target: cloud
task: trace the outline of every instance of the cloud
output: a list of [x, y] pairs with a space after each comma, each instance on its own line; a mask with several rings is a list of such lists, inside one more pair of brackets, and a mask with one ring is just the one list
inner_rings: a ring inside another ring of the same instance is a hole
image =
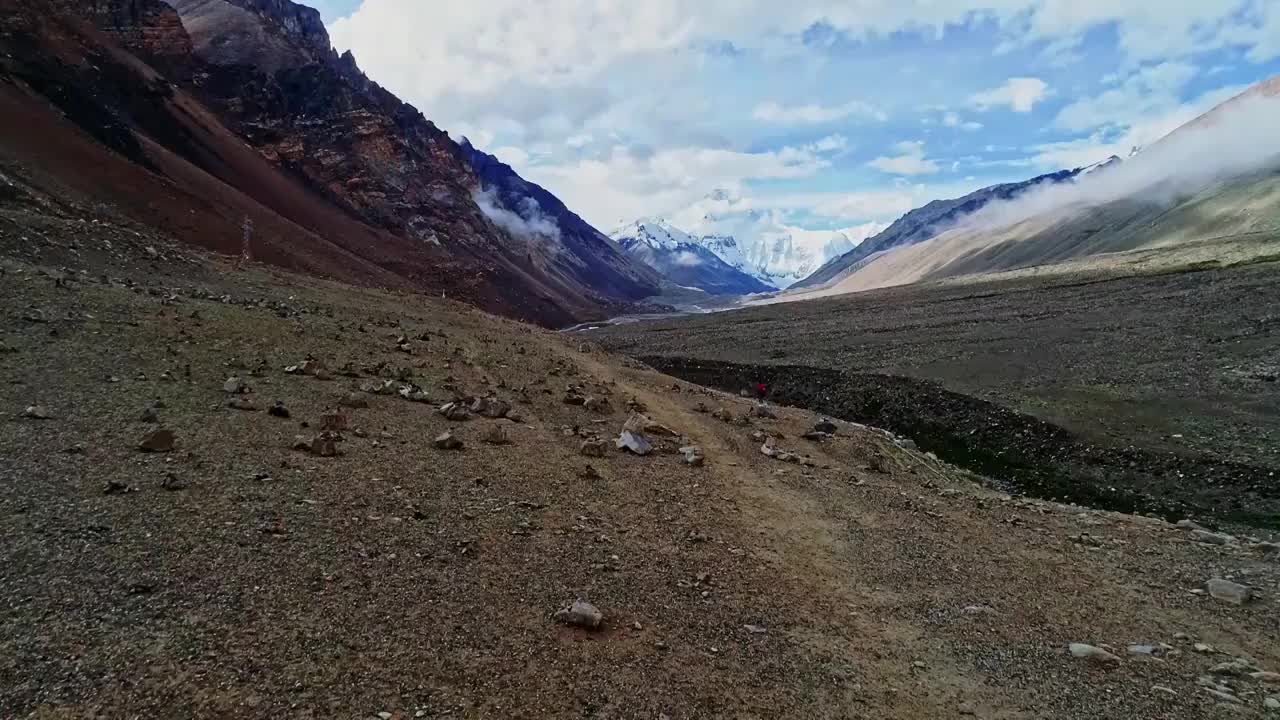
[[1014, 77], [1009, 79], [1001, 86], [971, 95], [968, 101], [978, 109], [984, 111], [1006, 105], [1015, 112], [1028, 113], [1034, 108], [1035, 104], [1049, 95], [1049, 87], [1043, 80], [1033, 77]]
[[984, 128], [983, 124], [973, 121], [963, 121], [958, 113], [949, 111], [942, 116], [942, 123], [945, 127], [958, 128], [968, 131], [976, 131]]
[[885, 113], [866, 103], [859, 101], [852, 101], [836, 106], [824, 106], [816, 104], [809, 104], [793, 106], [784, 106], [772, 100], [758, 104], [751, 115], [756, 119], [768, 123], [783, 125], [813, 125], [826, 124], [852, 117], [883, 122], [889, 118]]
[[1190, 102], [1182, 103], [1168, 97], [1158, 102], [1145, 101], [1126, 111], [1109, 114], [1099, 113], [1094, 119], [1107, 125], [1084, 137], [1063, 141], [1038, 144], [1031, 147], [1030, 163], [1042, 169], [1066, 169], [1086, 166], [1104, 160], [1110, 156], [1127, 157], [1133, 149], [1150, 145], [1174, 130], [1245, 90], [1245, 86], [1226, 86], [1204, 93]]
[[815, 142], [804, 147], [815, 153], [825, 153], [842, 152], [848, 150], [850, 146], [848, 139], [844, 135], [838, 134], [834, 134], [822, 138]]
[[559, 198], [597, 227], [614, 227], [639, 217], [662, 215], [686, 206], [717, 189], [738, 187], [747, 180], [777, 180], [809, 177], [830, 166], [830, 161], [811, 148], [787, 146], [774, 151], [753, 153], [722, 149], [690, 147], [641, 150], [631, 146], [616, 145], [603, 156], [577, 159], [559, 164], [543, 164], [517, 169], [528, 179], [554, 189]]
[[966, 227], [978, 228], [1007, 226], [1038, 214], [1066, 210], [1075, 213], [1122, 199], [1163, 205], [1201, 190], [1219, 181], [1259, 171], [1280, 169], [1280, 147], [1275, 144], [1275, 118], [1280, 116], [1280, 97], [1252, 95], [1244, 97], [1224, 106], [1205, 118], [1184, 126], [1149, 146], [1139, 154], [1123, 162], [1080, 177], [1074, 182], [1045, 186], [1009, 202], [989, 206], [965, 223]]
[[1075, 101], [1062, 109], [1054, 121], [1055, 127], [1078, 131], [1109, 124], [1128, 124], [1138, 117], [1168, 110], [1179, 105], [1183, 90], [1198, 73], [1196, 66], [1182, 62], [1165, 62], [1143, 67], [1120, 80], [1118, 85], [1096, 96]]
[[549, 240], [560, 241], [560, 228], [553, 219], [545, 215], [536, 201], [530, 197], [525, 197], [518, 212], [507, 208], [495, 192], [488, 190], [473, 191], [472, 198], [484, 215], [497, 225], [518, 238], [527, 241]]
[[674, 258], [675, 264], [684, 267], [694, 267], [702, 264], [702, 259], [695, 253], [687, 251], [680, 251]]
[[898, 143], [894, 147], [898, 155], [879, 157], [869, 162], [869, 166], [891, 174], [911, 176], [936, 173], [941, 170], [935, 161], [925, 158], [923, 142], [919, 141], [907, 141]]

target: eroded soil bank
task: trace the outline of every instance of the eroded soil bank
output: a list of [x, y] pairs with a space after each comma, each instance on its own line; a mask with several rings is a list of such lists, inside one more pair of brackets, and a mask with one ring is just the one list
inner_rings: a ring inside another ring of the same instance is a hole
[[909, 438], [948, 462], [988, 477], [1014, 491], [1037, 497], [1126, 512], [1156, 513], [1167, 518], [1212, 517], [1219, 521], [1272, 528], [1280, 527], [1280, 484], [1274, 470], [1200, 455], [1106, 446], [1089, 442], [1064, 428], [981, 399], [948, 390], [933, 382], [898, 376], [853, 373], [804, 366], [755, 365], [672, 357], [638, 358], [662, 372], [706, 386], [735, 392], [764, 382], [771, 401], [879, 427]]

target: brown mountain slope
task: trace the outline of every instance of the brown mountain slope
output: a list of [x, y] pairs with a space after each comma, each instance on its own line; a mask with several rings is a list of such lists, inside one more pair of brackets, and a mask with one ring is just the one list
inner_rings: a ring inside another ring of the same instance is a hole
[[[612, 244], [553, 248], [547, 255], [490, 221], [471, 198], [480, 184], [457, 145], [414, 110], [363, 77], [349, 56], [339, 58], [328, 46], [322, 27], [290, 20], [275, 22], [265, 12], [314, 12], [284, 1], [177, 3], [191, 14], [184, 18], [158, 0], [103, 0], [88, 5], [30, 0], [3, 0], [6, 19], [0, 31], [0, 48], [7, 53], [0, 74], [9, 89], [13, 131], [0, 138], [0, 151], [35, 177], [80, 192], [84, 198], [118, 205], [133, 218], [214, 250], [238, 253], [242, 218], [254, 219], [258, 259], [351, 281], [445, 292], [498, 312], [553, 325], [621, 310], [628, 302], [654, 293], [657, 281], [650, 271], [628, 262]], [[40, 146], [79, 142], [65, 138], [77, 128], [102, 144], [96, 157], [65, 164]], [[70, 122], [28, 125], [12, 120], [19, 115], [36, 116], [51, 105]], [[606, 257], [601, 271], [585, 277], [571, 260], [584, 254]], [[240, 38], [239, 44], [218, 41], [223, 55], [207, 54], [208, 34], [219, 29]], [[155, 175], [146, 183], [119, 165], [124, 160]], [[212, 204], [219, 208], [205, 228], [191, 227]], [[157, 197], [186, 197], [172, 208], [159, 209]], [[81, 175], [86, 164], [94, 167], [97, 181], [87, 183]], [[173, 186], [169, 192], [153, 196], [156, 185]], [[194, 44], [182, 21], [198, 30]]]

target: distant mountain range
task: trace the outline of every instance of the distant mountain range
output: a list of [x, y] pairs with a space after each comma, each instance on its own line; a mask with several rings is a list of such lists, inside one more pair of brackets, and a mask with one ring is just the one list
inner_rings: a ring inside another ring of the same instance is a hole
[[737, 251], [732, 238], [694, 238], [671, 226], [660, 221], [638, 221], [614, 232], [613, 236], [625, 252], [653, 268], [670, 281], [682, 287], [699, 289], [714, 295], [743, 295], [772, 291], [776, 288], [726, 262], [724, 256], [733, 257]]
[[[660, 259], [662, 253], [645, 244], [638, 245], [633, 241], [644, 234], [637, 229], [648, 228], [654, 238], [673, 237], [686, 246], [691, 244], [711, 252], [725, 265], [756, 280], [763, 287], [770, 290], [788, 287], [807, 276], [827, 261], [842, 254], [885, 226], [876, 223], [840, 230], [811, 230], [789, 225], [777, 214], [754, 207], [747, 201], [726, 190], [717, 190], [668, 218], [642, 219], [625, 225], [611, 233], [612, 237], [663, 273], [673, 265]], [[723, 288], [739, 286], [740, 281], [729, 276], [720, 277], [709, 271], [694, 279], [684, 272], [684, 280], [694, 280], [693, 286], [717, 294], [728, 294]], [[666, 275], [673, 281], [687, 286], [691, 284]], [[706, 287], [696, 282], [711, 282]]]
[[547, 192], [468, 144], [460, 146], [419, 112], [364, 76], [352, 55], [335, 53], [318, 11], [286, 0], [6, 0], [0, 38], [0, 157], [51, 203], [63, 197], [217, 252], [239, 253], [242, 222], [252, 220], [254, 259], [349, 282], [447, 294], [489, 310], [553, 326], [626, 312], [664, 287], [658, 272], [629, 256]]

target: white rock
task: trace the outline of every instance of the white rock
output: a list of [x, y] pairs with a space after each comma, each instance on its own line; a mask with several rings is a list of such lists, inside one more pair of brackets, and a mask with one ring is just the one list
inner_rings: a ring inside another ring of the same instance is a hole
[[1219, 545], [1228, 545], [1236, 543], [1236, 538], [1230, 535], [1221, 533], [1216, 533], [1205, 530], [1193, 530], [1192, 534], [1195, 540], [1206, 544]]
[[603, 622], [603, 615], [601, 611], [589, 602], [579, 599], [573, 602], [571, 606], [562, 609], [556, 612], [554, 616], [555, 620], [564, 624], [591, 629], [597, 629]]
[[1081, 643], [1070, 643], [1069, 650], [1072, 656], [1082, 659], [1101, 664], [1112, 664], [1119, 663], [1120, 659], [1111, 653], [1092, 645]]
[[619, 449], [629, 451], [637, 455], [642, 456], [648, 455], [652, 450], [652, 444], [641, 434], [633, 432], [629, 430], [623, 430], [619, 437], [616, 441], [616, 445]]
[[1206, 589], [1212, 598], [1233, 604], [1240, 605], [1247, 603], [1252, 597], [1252, 590], [1246, 586], [1220, 578], [1213, 578], [1206, 583]]

